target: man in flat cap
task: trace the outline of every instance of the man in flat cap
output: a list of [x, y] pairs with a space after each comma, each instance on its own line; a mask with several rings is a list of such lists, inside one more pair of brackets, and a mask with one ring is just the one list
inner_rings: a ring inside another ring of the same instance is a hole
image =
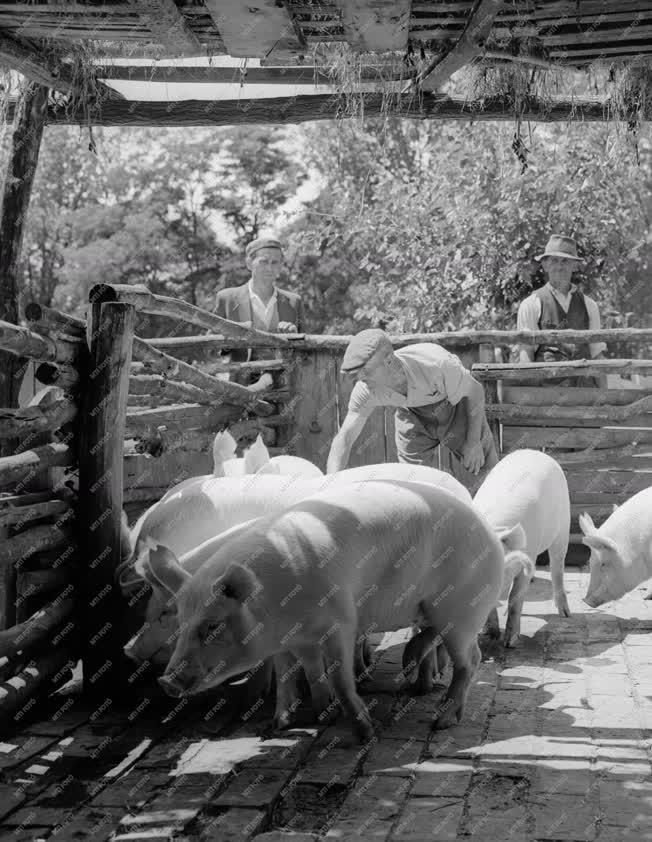
[[[548, 280], [546, 284], [521, 302], [517, 316], [517, 330], [551, 330], [555, 329], [600, 330], [600, 317], [598, 305], [593, 299], [583, 294], [571, 280], [573, 273], [582, 261], [578, 256], [576, 242], [570, 237], [552, 234], [543, 253], [534, 258], [541, 263]], [[578, 344], [560, 343], [536, 346], [521, 344], [519, 350], [520, 362], [549, 362], [580, 359], [593, 359], [603, 357], [607, 346], [603, 342], [583, 345]]]
[[458, 358], [435, 343], [418, 343], [394, 350], [389, 336], [381, 329], [369, 329], [357, 334], [348, 345], [342, 363], [342, 372], [356, 381], [350, 397], [346, 418], [331, 445], [326, 472], [333, 473], [346, 467], [352, 446], [362, 431], [367, 419], [376, 407], [396, 407], [395, 434], [399, 462], [434, 466], [437, 445], [443, 444], [452, 452], [454, 475], [473, 493], [481, 483], [485, 475], [498, 461], [495, 445], [484, 411], [485, 401], [482, 385], [474, 379]]
[[[280, 241], [269, 238], [258, 238], [247, 245], [245, 252], [246, 264], [252, 275], [246, 284], [221, 290], [217, 295], [214, 311], [220, 316], [265, 331], [275, 333], [300, 333], [303, 329], [303, 310], [301, 298], [298, 294], [281, 289], [276, 284], [283, 267], [283, 254]], [[274, 355], [273, 349], [233, 350], [231, 357], [235, 362], [269, 358]], [[265, 372], [254, 386], [264, 388], [272, 384], [272, 376]]]

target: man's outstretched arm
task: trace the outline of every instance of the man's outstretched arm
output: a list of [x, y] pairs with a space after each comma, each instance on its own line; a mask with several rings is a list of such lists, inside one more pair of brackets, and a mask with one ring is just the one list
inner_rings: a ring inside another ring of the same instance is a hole
[[366, 423], [367, 417], [354, 412], [349, 411], [346, 416], [339, 431], [333, 439], [329, 453], [327, 464], [327, 475], [345, 469], [348, 463], [352, 447]]

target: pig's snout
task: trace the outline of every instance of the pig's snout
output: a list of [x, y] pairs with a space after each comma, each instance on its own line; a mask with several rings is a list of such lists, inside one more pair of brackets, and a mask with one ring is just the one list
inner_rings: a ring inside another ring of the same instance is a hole
[[599, 607], [602, 603], [600, 599], [593, 594], [587, 593], [582, 601], [591, 608], [595, 608]]
[[170, 675], [163, 675], [157, 679], [159, 684], [163, 689], [167, 695], [177, 698], [181, 696], [187, 691], [188, 687], [179, 677]]

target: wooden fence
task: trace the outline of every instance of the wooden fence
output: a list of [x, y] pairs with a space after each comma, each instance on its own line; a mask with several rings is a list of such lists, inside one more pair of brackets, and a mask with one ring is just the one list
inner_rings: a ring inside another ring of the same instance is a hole
[[[33, 304], [25, 310], [30, 329], [0, 323], [0, 348], [32, 361], [37, 381], [46, 385], [25, 408], [0, 410], [0, 438], [17, 440], [14, 454], [0, 460], [0, 527], [6, 535], [0, 554], [0, 683], [10, 675], [21, 679], [0, 686], [0, 728], [16, 723], [38, 695], [49, 692], [69, 676], [71, 663], [82, 656], [86, 692], [115, 699], [131, 670], [123, 654], [125, 605], [114, 579], [120, 556], [120, 517], [124, 506], [132, 518], [186, 476], [213, 473], [212, 443], [216, 432], [227, 427], [242, 445], [261, 432], [272, 453], [287, 452], [306, 457], [324, 469], [330, 444], [347, 410], [351, 384], [339, 376], [341, 359], [349, 337], [265, 334], [180, 301], [152, 294], [142, 286], [98, 285], [91, 291], [88, 323]], [[545, 447], [561, 461], [568, 474], [574, 513], [586, 509], [600, 521], [623, 499], [646, 485], [652, 465], [651, 389], [597, 389], [541, 385], [541, 379], [554, 380], [572, 373], [652, 374], [652, 361], [633, 359], [553, 366], [496, 364], [496, 350], [509, 343], [578, 338], [570, 332], [478, 332], [401, 336], [393, 339], [395, 346], [434, 340], [456, 353], [485, 385], [489, 420], [504, 453], [518, 447]], [[392, 411], [376, 410], [352, 451], [351, 466], [396, 460]], [[206, 335], [144, 340], [134, 334], [138, 314], [161, 316], [208, 331]], [[630, 343], [633, 349], [652, 340], [650, 330], [582, 331], [580, 339]], [[274, 349], [274, 359], [234, 363], [224, 353], [241, 348]], [[263, 371], [272, 371], [275, 382], [263, 392], [232, 382]], [[441, 465], [447, 467], [447, 454], [442, 448]]]

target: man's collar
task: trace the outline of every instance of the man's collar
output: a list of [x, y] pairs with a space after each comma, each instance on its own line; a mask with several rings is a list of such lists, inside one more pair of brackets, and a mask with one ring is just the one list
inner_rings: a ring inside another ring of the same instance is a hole
[[[248, 290], [250, 295], [258, 298], [262, 303], [262, 300], [258, 294], [253, 288], [251, 277], [248, 282]], [[277, 299], [278, 289], [277, 285], [274, 283], [273, 292], [266, 306], [269, 306], [269, 304]]]

